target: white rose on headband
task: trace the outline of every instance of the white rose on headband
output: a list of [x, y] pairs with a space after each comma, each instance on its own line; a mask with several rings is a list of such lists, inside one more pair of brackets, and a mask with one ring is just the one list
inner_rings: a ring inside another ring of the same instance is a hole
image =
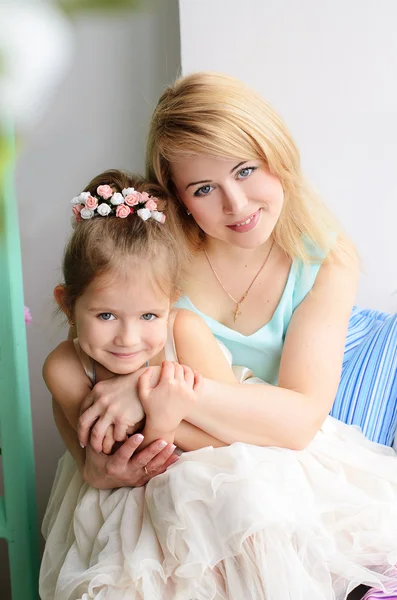
[[111, 201], [112, 204], [117, 206], [118, 205], [122, 204], [124, 201], [122, 194], [117, 192], [118, 193], [114, 193], [110, 201]]
[[82, 203], [77, 195], [76, 197], [75, 197], [71, 200], [71, 204], [74, 205], [80, 204]]
[[108, 216], [112, 209], [111, 208], [108, 204], [104, 203], [102, 203], [98, 206], [97, 210], [98, 214], [105, 217], [106, 216]]
[[80, 213], [80, 216], [84, 219], [91, 219], [94, 215], [94, 210], [89, 209], [87, 208], [83, 208]]
[[91, 196], [90, 192], [82, 192], [78, 197], [80, 203], [85, 204], [85, 203], [90, 196]]
[[151, 216], [151, 211], [145, 208], [143, 208], [138, 210], [137, 209], [137, 214], [141, 219], [145, 221], [149, 219]]
[[166, 219], [166, 215], [162, 212], [155, 210], [153, 211], [151, 211], [151, 217], [155, 220], [161, 223], [164, 223]]
[[132, 187], [128, 187], [130, 188], [124, 188], [122, 191], [122, 195], [125, 197], [135, 192], [135, 189]]

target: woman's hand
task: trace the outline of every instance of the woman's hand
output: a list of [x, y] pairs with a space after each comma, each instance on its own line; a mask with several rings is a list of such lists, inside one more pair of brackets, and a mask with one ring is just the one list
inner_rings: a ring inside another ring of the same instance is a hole
[[144, 438], [140, 435], [134, 435], [124, 442], [113, 455], [109, 456], [102, 453], [97, 453], [88, 445], [86, 451], [85, 463], [82, 469], [83, 478], [91, 486], [100, 489], [111, 489], [123, 487], [139, 487], [145, 485], [151, 478], [164, 472], [178, 460], [178, 456], [173, 453], [175, 446], [168, 444], [163, 440], [157, 440], [140, 452], [136, 453]]
[[151, 434], [161, 437], [171, 434], [173, 435], [181, 422], [189, 413], [198, 401], [198, 392], [202, 385], [202, 376], [190, 368], [175, 362], [163, 361], [160, 378], [156, 376], [152, 379], [152, 368], [148, 368], [139, 378], [138, 387], [139, 395], [146, 417], [146, 425], [145, 430], [150, 429]]
[[[86, 447], [90, 444], [95, 451], [110, 453], [114, 442], [123, 442], [127, 436], [133, 434], [143, 425], [144, 412], [137, 393], [137, 382], [144, 369], [140, 369], [131, 375], [116, 376], [110, 379], [102, 381], [96, 384], [81, 406], [80, 416], [77, 426], [77, 434], [81, 446]], [[160, 372], [160, 367], [152, 367], [153, 379], [158, 379]]]

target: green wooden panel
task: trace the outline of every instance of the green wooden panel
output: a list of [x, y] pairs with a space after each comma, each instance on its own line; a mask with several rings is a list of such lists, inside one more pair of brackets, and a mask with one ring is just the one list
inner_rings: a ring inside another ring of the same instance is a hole
[[4, 482], [4, 510], [0, 510], [1, 535], [7, 539], [9, 552], [12, 595], [13, 600], [32, 600], [38, 598], [37, 578], [40, 558], [38, 540], [34, 461], [28, 369], [26, 336], [20, 243], [17, 208], [14, 190], [14, 170], [15, 158], [14, 137], [9, 125], [5, 135], [3, 130], [2, 144], [3, 150], [2, 155], [9, 158], [5, 169], [0, 168], [0, 434]]

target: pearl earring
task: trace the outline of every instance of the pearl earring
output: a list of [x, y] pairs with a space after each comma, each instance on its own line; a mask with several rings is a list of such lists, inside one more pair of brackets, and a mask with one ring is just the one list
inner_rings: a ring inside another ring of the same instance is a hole
[[188, 211], [188, 209], [186, 209], [186, 213], [189, 217], [191, 214], [192, 213]]

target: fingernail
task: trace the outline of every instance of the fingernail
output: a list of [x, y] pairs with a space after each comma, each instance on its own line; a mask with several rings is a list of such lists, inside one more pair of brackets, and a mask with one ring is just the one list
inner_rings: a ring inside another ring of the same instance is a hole
[[136, 441], [138, 442], [142, 442], [144, 438], [145, 437], [141, 434], [137, 434], [136, 437]]
[[161, 441], [160, 443], [159, 441], [158, 448], [161, 449], [162, 449], [166, 447], [167, 446], [167, 442], [165, 441]]
[[172, 444], [169, 449], [169, 452], [172, 453], [173, 453], [176, 447], [176, 445]]
[[80, 441], [80, 447], [83, 449], [85, 449], [85, 447]]

